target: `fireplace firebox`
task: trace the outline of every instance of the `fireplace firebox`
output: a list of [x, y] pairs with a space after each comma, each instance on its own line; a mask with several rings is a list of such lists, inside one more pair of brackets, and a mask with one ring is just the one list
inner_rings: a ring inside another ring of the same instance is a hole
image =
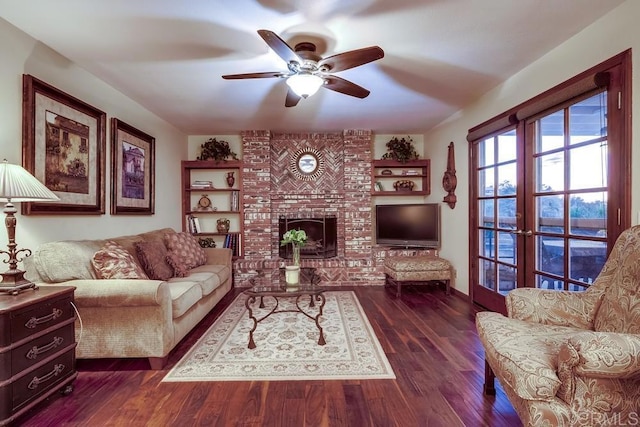
[[[304, 230], [308, 237], [307, 242], [301, 248], [301, 258], [306, 259], [321, 259], [337, 257], [337, 220], [336, 216], [313, 217], [308, 218], [279, 216], [279, 233], [278, 246], [283, 236], [287, 231], [294, 229]], [[279, 257], [287, 259], [292, 259], [292, 249], [290, 244], [283, 246], [279, 246]]]

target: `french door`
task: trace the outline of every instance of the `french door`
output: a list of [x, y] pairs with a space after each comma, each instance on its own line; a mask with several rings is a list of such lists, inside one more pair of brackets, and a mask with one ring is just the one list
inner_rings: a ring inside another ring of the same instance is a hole
[[630, 134], [621, 103], [623, 67], [615, 65], [596, 75], [600, 85], [592, 85], [577, 95], [517, 120], [510, 118], [511, 125], [471, 142], [471, 224], [470, 289], [473, 301], [491, 310], [505, 312], [504, 295], [518, 287], [536, 287], [546, 289], [580, 291], [591, 285], [599, 273], [618, 234], [630, 225], [629, 178], [620, 175], [629, 171]]

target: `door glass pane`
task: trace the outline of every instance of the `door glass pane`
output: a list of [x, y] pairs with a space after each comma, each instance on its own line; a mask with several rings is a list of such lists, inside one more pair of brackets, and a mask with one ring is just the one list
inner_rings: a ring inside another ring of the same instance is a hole
[[601, 92], [587, 99], [581, 101], [570, 106], [569, 111], [570, 144], [576, 144], [584, 141], [606, 136], [607, 123], [606, 92]]
[[586, 240], [569, 239], [569, 253], [570, 277], [575, 280], [588, 284], [592, 283], [598, 275], [603, 266], [606, 259], [606, 243], [594, 241]]
[[479, 167], [489, 166], [495, 164], [495, 154], [494, 139], [490, 138], [480, 142], [478, 147], [479, 159]]
[[494, 176], [496, 170], [492, 167], [478, 171], [478, 185], [479, 183], [478, 193], [480, 197], [487, 196], [494, 196], [495, 181]]
[[516, 246], [515, 235], [509, 232], [498, 232], [497, 246], [497, 250], [498, 258], [500, 261], [512, 264], [516, 264]]
[[603, 143], [598, 142], [584, 146], [573, 148], [569, 150], [570, 162], [570, 183], [569, 190], [575, 190], [589, 188], [602, 188], [607, 186], [607, 169], [606, 165], [607, 161], [607, 145]]
[[565, 256], [564, 239], [560, 238], [553, 238], [546, 236], [536, 236], [538, 252], [537, 261], [538, 270], [547, 273], [559, 276], [564, 276], [564, 262]]
[[506, 295], [509, 291], [515, 288], [516, 280], [516, 268], [512, 267], [500, 264], [499, 263], [498, 273], [499, 281], [498, 279], [499, 287], [499, 291], [502, 295]]
[[564, 170], [565, 166], [564, 157], [564, 152], [560, 151], [545, 155], [536, 158], [536, 170], [537, 174], [536, 191], [540, 192], [557, 191], [562, 191], [564, 188]]
[[479, 284], [484, 287], [489, 289], [496, 290], [495, 282], [496, 272], [495, 274], [496, 267], [495, 263], [487, 260], [481, 259], [479, 265], [480, 265], [479, 274]]
[[537, 137], [536, 152], [539, 153], [548, 151], [559, 148], [564, 146], [564, 110], [560, 110], [538, 120], [537, 125]]
[[539, 196], [535, 197], [536, 201], [538, 215], [537, 222], [537, 231], [549, 233], [564, 233], [564, 195], [553, 195], [551, 196]]
[[535, 285], [537, 288], [555, 290], [563, 290], [564, 286], [564, 282], [555, 278], [543, 275], [536, 275], [535, 281]]
[[497, 243], [495, 237], [495, 231], [491, 230], [481, 229], [479, 232], [479, 242], [482, 242], [479, 249], [480, 253], [478, 254], [485, 257], [494, 259], [496, 253]]
[[589, 236], [606, 237], [607, 192], [584, 192], [570, 195], [570, 233], [574, 235]]
[[479, 209], [480, 215], [478, 219], [479, 223], [478, 225], [482, 227], [495, 227], [494, 212], [494, 206], [495, 202], [494, 199], [486, 199], [484, 200], [479, 200]]
[[515, 130], [500, 135], [497, 137], [498, 149], [498, 162], [501, 163], [516, 160], [517, 154], [516, 149], [517, 145], [516, 134]]
[[498, 227], [503, 228], [515, 230], [516, 228], [516, 201], [515, 197], [511, 197], [507, 198], [502, 198], [497, 200], [498, 206]]
[[498, 166], [498, 195], [516, 195], [516, 185], [517, 181], [516, 168], [516, 163], [509, 163], [502, 165]]

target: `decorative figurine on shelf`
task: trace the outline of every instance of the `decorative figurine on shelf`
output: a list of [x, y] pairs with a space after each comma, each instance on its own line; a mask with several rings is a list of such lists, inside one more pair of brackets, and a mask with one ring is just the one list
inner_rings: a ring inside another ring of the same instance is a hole
[[217, 231], [220, 233], [226, 233], [229, 231], [230, 227], [230, 220], [226, 218], [221, 218], [217, 220]]
[[230, 157], [235, 160], [238, 160], [237, 154], [231, 150], [228, 142], [223, 140], [219, 141], [215, 138], [211, 138], [201, 145], [201, 154], [197, 158], [197, 160], [208, 160], [212, 159], [218, 161], [226, 161]]
[[415, 184], [413, 181], [409, 180], [399, 180], [395, 182], [394, 182], [393, 186], [396, 191], [413, 191]]
[[296, 285], [299, 283], [300, 263], [300, 249], [306, 242], [308, 237], [305, 231], [299, 229], [295, 230], [294, 229], [286, 231], [282, 237], [281, 246], [284, 246], [288, 244], [292, 244], [292, 255], [293, 265], [285, 267], [285, 280], [288, 285]]
[[235, 182], [234, 171], [231, 171], [227, 173], [226, 179], [227, 185], [231, 188], [233, 187]]
[[213, 238], [209, 237], [205, 238], [199, 238], [198, 242], [201, 247], [204, 248], [216, 248], [216, 243]]
[[457, 196], [455, 195], [455, 191], [457, 186], [457, 182], [455, 165], [454, 144], [455, 143], [451, 142], [448, 147], [448, 155], [447, 168], [444, 174], [442, 183], [444, 189], [448, 194], [444, 197], [443, 201], [448, 204], [451, 209], [454, 209], [457, 201]]
[[387, 149], [387, 153], [382, 156], [382, 159], [389, 159], [398, 161], [402, 163], [405, 163], [410, 160], [414, 160], [419, 158], [418, 154], [415, 150], [411, 137], [407, 137], [408, 139], [403, 138], [399, 141], [397, 137], [393, 137], [386, 145]]

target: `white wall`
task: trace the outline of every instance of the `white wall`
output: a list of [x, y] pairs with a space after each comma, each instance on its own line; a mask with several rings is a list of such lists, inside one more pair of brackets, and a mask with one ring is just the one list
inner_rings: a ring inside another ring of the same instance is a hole
[[[30, 74], [77, 98], [107, 113], [106, 187], [106, 213], [102, 215], [50, 215], [26, 216], [18, 214], [16, 236], [18, 248], [34, 248], [42, 242], [64, 239], [78, 239], [108, 237], [140, 232], [162, 227], [180, 228], [180, 164], [178, 160], [187, 157], [187, 136], [168, 123], [162, 120], [110, 86], [0, 18], [0, 57], [2, 61], [0, 68], [0, 159], [5, 158], [11, 163], [22, 164], [22, 74]], [[110, 173], [111, 147], [109, 120], [113, 117], [117, 118], [156, 138], [156, 184], [155, 215], [135, 216], [110, 216]], [[5, 227], [0, 227], [0, 248], [4, 250], [7, 239]]]
[[[469, 129], [501, 113], [629, 48], [633, 48], [633, 104], [637, 111], [640, 106], [640, 89], [638, 85], [638, 56], [640, 52], [640, 28], [637, 24], [637, 18], [640, 14], [640, 2], [632, 0], [626, 2], [566, 42], [550, 52], [484, 96], [474, 104], [466, 108], [425, 136], [426, 156], [439, 160], [437, 164], [432, 161], [432, 188], [437, 188], [446, 167], [446, 155], [449, 142], [454, 141], [456, 148], [457, 189], [458, 203], [453, 211], [444, 206], [443, 232], [444, 240], [441, 255], [453, 263], [457, 271], [456, 289], [468, 294], [469, 272], [468, 266], [469, 244], [469, 230], [468, 226], [469, 206], [468, 145], [465, 138]], [[640, 168], [635, 166], [632, 175], [633, 198], [632, 203], [632, 217], [635, 222], [640, 211]], [[640, 164], [640, 144], [637, 139], [640, 128], [640, 115], [636, 112], [632, 121], [633, 135], [632, 166]], [[437, 191], [432, 191], [432, 198], [436, 197]]]

